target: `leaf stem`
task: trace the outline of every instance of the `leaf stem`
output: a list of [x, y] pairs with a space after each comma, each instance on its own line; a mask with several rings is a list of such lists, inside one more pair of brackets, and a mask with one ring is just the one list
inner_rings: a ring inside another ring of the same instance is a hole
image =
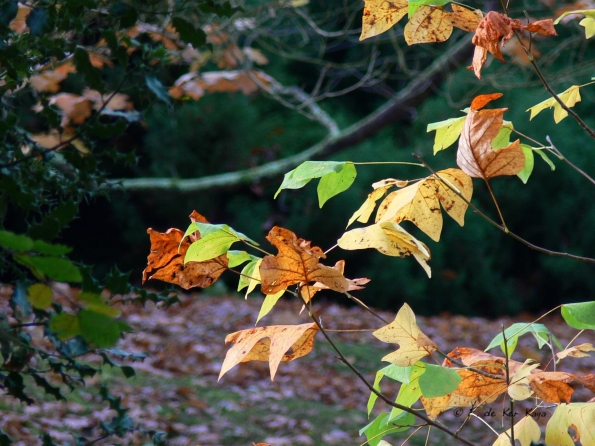
[[384, 162], [352, 162], [352, 164], [357, 165], [409, 165], [413, 166], [424, 167], [424, 165], [420, 163], [405, 162], [391, 161], [386, 161]]
[[[506, 382], [508, 388], [511, 384], [510, 379], [510, 360], [508, 350], [507, 338], [505, 332], [504, 325], [501, 325], [501, 329], [503, 338], [504, 346], [505, 358], [505, 362]], [[510, 398], [510, 412], [509, 416], [510, 418], [510, 442], [511, 446], [515, 446], [514, 423], [514, 402], [512, 398]]]
[[508, 233], [509, 231], [506, 224], [500, 208], [497, 201], [489, 182], [487, 178], [484, 178], [489, 192], [491, 196], [501, 220], [503, 229], [505, 233]]

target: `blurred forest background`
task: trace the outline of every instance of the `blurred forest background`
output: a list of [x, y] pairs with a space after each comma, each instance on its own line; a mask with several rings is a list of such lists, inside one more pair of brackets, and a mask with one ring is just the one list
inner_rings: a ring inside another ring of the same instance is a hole
[[[132, 280], [139, 283], [149, 249], [148, 227], [163, 231], [171, 227], [186, 228], [191, 210], [196, 209], [214, 223], [226, 223], [260, 242], [274, 224], [286, 227], [327, 250], [342, 233], [351, 214], [362, 204], [375, 181], [390, 177], [402, 179], [425, 177], [428, 172], [415, 166], [359, 166], [355, 185], [319, 209], [314, 182], [301, 190], [282, 192], [276, 200], [272, 197], [282, 181], [282, 174], [247, 184], [188, 192], [159, 186], [130, 189], [124, 183], [99, 190], [81, 204], [79, 214], [61, 234], [59, 242], [75, 247], [71, 259], [94, 265], [96, 275], [105, 275], [115, 263], [122, 272], [132, 270]], [[447, 218], [440, 244], [416, 232], [432, 251], [432, 279], [411, 259], [389, 258], [374, 251], [332, 252], [330, 262], [346, 258], [346, 277], [371, 277], [371, 283], [357, 296], [370, 305], [395, 310], [406, 300], [419, 314], [455, 313], [488, 316], [540, 311], [564, 302], [588, 300], [595, 291], [591, 265], [536, 253], [491, 227], [470, 211], [463, 229]], [[358, 42], [362, 2], [313, 0], [305, 7], [272, 7], [257, 1], [247, 1], [245, 17], [226, 29], [234, 45], [259, 51], [261, 68], [283, 86], [297, 86], [311, 97], [342, 129], [370, 114], [424, 72], [425, 68], [454, 47], [463, 34], [457, 31], [447, 43], [405, 46], [401, 23], [380, 37]], [[157, 103], [121, 136], [109, 142], [122, 154], [135, 152], [136, 162], [127, 166], [103, 160], [100, 168], [109, 179], [167, 178], [192, 179], [246, 169], [302, 152], [327, 137], [327, 128], [300, 113], [308, 107], [286, 106], [274, 95], [265, 93], [217, 92], [199, 98]], [[544, 143], [546, 135], [576, 164], [592, 174], [595, 161], [592, 140], [569, 118], [555, 126], [551, 113], [542, 113], [530, 122], [526, 109], [549, 97], [519, 48], [511, 41], [506, 48], [508, 65], [490, 59], [480, 82], [466, 66], [470, 64], [472, 46], [468, 42], [466, 55], [437, 82], [428, 86], [425, 96], [376, 134], [332, 154], [324, 159], [359, 161], [415, 161], [410, 154], [417, 153], [436, 169], [455, 165], [454, 147], [433, 156], [433, 132], [426, 133], [427, 124], [458, 116], [477, 93], [504, 92], [496, 106], [510, 108], [505, 117], [520, 131]], [[557, 159], [555, 172], [537, 157], [534, 171], [526, 186], [516, 177], [496, 178], [492, 184], [510, 228], [538, 246], [592, 257], [595, 244], [593, 190], [585, 179]], [[556, 27], [560, 37], [534, 41], [534, 48], [542, 55], [538, 62], [556, 91], [587, 83], [595, 73], [595, 48], [575, 19]], [[524, 10], [534, 18], [556, 17], [556, 12], [577, 5], [527, 0], [512, 2], [510, 15], [522, 18]], [[595, 95], [594, 87], [582, 88], [583, 101], [575, 107], [589, 125], [595, 126], [595, 117], [590, 112]], [[490, 216], [498, 217], [485, 187], [477, 181], [473, 201]], [[170, 87], [183, 72], [179, 65], [162, 65], [157, 76], [163, 85]], [[226, 273], [223, 281], [204, 293], [226, 293], [235, 290], [236, 277]], [[4, 227], [18, 232], [23, 219], [9, 214]], [[227, 68], [210, 62], [199, 69], [204, 72]], [[147, 287], [160, 287], [160, 282], [148, 282]], [[133, 102], [142, 102], [144, 98], [132, 96]], [[483, 9], [485, 2], [471, 2]]]

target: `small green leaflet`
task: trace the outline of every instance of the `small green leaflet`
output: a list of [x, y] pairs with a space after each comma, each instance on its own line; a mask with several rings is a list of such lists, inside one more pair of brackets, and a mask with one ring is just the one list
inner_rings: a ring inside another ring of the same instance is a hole
[[53, 316], [50, 321], [49, 328], [54, 332], [55, 332], [60, 340], [66, 340], [75, 336], [79, 335], [81, 332], [79, 320], [76, 315], [65, 313], [61, 313]]
[[555, 170], [555, 166], [554, 164], [546, 154], [544, 149], [534, 148], [533, 149], [537, 154], [541, 156], [541, 157], [550, 167], [553, 172]]
[[185, 264], [191, 261], [200, 262], [213, 259], [227, 252], [232, 244], [240, 240], [236, 235], [224, 230], [219, 230], [208, 234], [190, 245], [186, 254], [184, 261]]
[[586, 38], [587, 40], [595, 35], [595, 9], [591, 9], [589, 10], [580, 10], [568, 11], [564, 13], [559, 17], [555, 20], [554, 24], [558, 24], [560, 21], [562, 19], [568, 15], [575, 14], [582, 14], [586, 17], [578, 23], [585, 28]]
[[228, 268], [232, 268], [242, 264], [242, 263], [253, 260], [258, 258], [252, 256], [245, 251], [230, 250], [226, 253], [229, 261], [228, 264]]
[[444, 121], [428, 124], [427, 128], [427, 132], [436, 131], [433, 149], [434, 155], [440, 151], [446, 149], [456, 142], [460, 135], [465, 121], [466, 116], [448, 119]]
[[248, 287], [245, 296], [246, 300], [248, 296], [255, 288], [260, 282], [260, 274], [259, 270], [262, 259], [258, 258], [255, 258], [242, 269], [237, 291], [241, 291], [244, 287]]
[[[422, 393], [419, 380], [425, 374], [428, 364], [418, 361], [413, 367], [409, 383], [401, 385], [395, 402], [407, 407], [410, 407], [421, 397]], [[398, 408], [393, 408], [390, 413], [388, 421], [393, 421], [402, 417], [406, 412]]]
[[[511, 356], [518, 342], [519, 337], [525, 334], [530, 333], [534, 336], [538, 343], [539, 348], [542, 348], [545, 344], [549, 345], [550, 336], [555, 344], [561, 349], [563, 349], [563, 347], [554, 335], [549, 331], [545, 325], [536, 323], [532, 324], [522, 323], [514, 323], [503, 332], [507, 339], [508, 349], [508, 356]], [[503, 352], [505, 352], [504, 339], [503, 335], [501, 332], [493, 339], [485, 350], [486, 351], [496, 346], [500, 345]]]
[[564, 319], [568, 325], [574, 328], [582, 330], [585, 329], [595, 329], [595, 301], [591, 301], [589, 302], [585, 302], [562, 305], [561, 312]]
[[79, 270], [69, 259], [57, 257], [34, 256], [24, 255], [19, 255], [14, 257], [16, 261], [31, 269], [34, 274], [42, 277], [46, 276], [52, 280], [59, 282], [82, 282], [82, 276]]
[[242, 233], [239, 232], [230, 227], [226, 224], [212, 224], [208, 223], [193, 222], [189, 226], [181, 240], [198, 230], [202, 238], [210, 233], [218, 231], [226, 231], [236, 236], [239, 240], [246, 241], [256, 246], [259, 246], [259, 244]]
[[284, 294], [285, 290], [282, 290], [274, 294], [268, 295], [267, 294], [260, 309], [255, 326], [262, 317], [266, 316], [272, 309], [282, 295]]
[[408, 15], [409, 19], [422, 5], [443, 6], [451, 2], [453, 0], [409, 0], [408, 5]]
[[[377, 371], [373, 388], [380, 392], [381, 392], [380, 383], [383, 377], [386, 376], [404, 384], [410, 384], [410, 380], [412, 379], [414, 368], [419, 364], [424, 364], [419, 362], [414, 366], [398, 366], [393, 364], [389, 365], [378, 371]], [[378, 397], [374, 392], [371, 392], [367, 405], [368, 411], [368, 416], [369, 416]]]
[[525, 144], [521, 144], [520, 146], [525, 156], [525, 166], [522, 171], [516, 175], [526, 184], [533, 170], [534, 166], [534, 161], [533, 148]]
[[492, 149], [496, 150], [510, 146], [510, 136], [513, 130], [513, 126], [512, 122], [508, 121], [503, 121], [503, 124], [498, 133], [496, 137], [492, 140], [491, 145]]
[[373, 446], [378, 446], [383, 437], [384, 436], [389, 434], [406, 430], [413, 426], [415, 423], [415, 415], [404, 412], [403, 416], [388, 423], [388, 419], [389, 413], [383, 412], [373, 421], [359, 431], [360, 435], [366, 435], [368, 445]]
[[419, 378], [419, 386], [424, 397], [429, 398], [444, 396], [455, 391], [462, 380], [460, 375], [453, 369], [441, 366], [430, 364], [425, 364], [425, 371]]
[[354, 164], [350, 162], [320, 161], [306, 161], [291, 171], [285, 174], [283, 181], [276, 193], [274, 197], [276, 198], [282, 189], [297, 189], [301, 188], [310, 182], [313, 178], [321, 178], [318, 188], [318, 195], [320, 208], [329, 199], [338, 194], [348, 189], [353, 183], [357, 173]]

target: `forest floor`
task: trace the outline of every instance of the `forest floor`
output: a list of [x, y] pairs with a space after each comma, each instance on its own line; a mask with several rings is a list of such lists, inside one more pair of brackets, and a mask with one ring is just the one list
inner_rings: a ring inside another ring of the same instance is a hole
[[[115, 415], [101, 400], [97, 390], [102, 383], [108, 383], [112, 394], [122, 397], [122, 404], [142, 429], [167, 432], [170, 445], [208, 446], [229, 445], [240, 446], [263, 442], [274, 446], [361, 445], [366, 440], [357, 433], [368, 421], [366, 406], [370, 392], [339, 360], [325, 339], [319, 333], [312, 353], [295, 361], [281, 364], [272, 383], [267, 362], [251, 362], [238, 365], [218, 381], [219, 371], [227, 350], [224, 343], [226, 334], [253, 327], [263, 299], [225, 296], [184, 295], [179, 303], [165, 310], [152, 305], [124, 307], [123, 317], [135, 330], [118, 346], [121, 350], [149, 354], [145, 361], [130, 363], [136, 370], [136, 377], [125, 378], [119, 369], [105, 366], [103, 373], [87, 380], [84, 386], [67, 395], [68, 402], [56, 401], [39, 393], [39, 404], [26, 406], [8, 397], [0, 398], [0, 428], [10, 435], [17, 445], [41, 444], [39, 434], [49, 431], [57, 444], [74, 444], [71, 432], [78, 432], [90, 439], [100, 436], [99, 423], [108, 421]], [[494, 320], [447, 315], [416, 318], [421, 328], [444, 352], [463, 346], [485, 349], [495, 335], [514, 322], [529, 322], [534, 319], [530, 315]], [[368, 330], [343, 333], [331, 332], [333, 338], [351, 362], [373, 383], [376, 370], [388, 365], [380, 359], [397, 347], [379, 342]], [[356, 330], [377, 329], [385, 324], [359, 307], [346, 307], [320, 300], [317, 304], [322, 310], [322, 321], [326, 329]], [[501, 402], [495, 402], [477, 411], [482, 419], [470, 418], [460, 434], [479, 445], [493, 444], [497, 437], [482, 421], [500, 431], [510, 423], [502, 414], [504, 408]], [[294, 300], [281, 299], [273, 310], [259, 325], [284, 325], [310, 322], [307, 313], [298, 314], [301, 306]], [[546, 347], [540, 350], [531, 334], [521, 338], [512, 359], [532, 358], [544, 365], [550, 362], [552, 352]], [[560, 365], [561, 369], [582, 375], [592, 373], [595, 366], [595, 357], [565, 359]], [[577, 334], [556, 315], [541, 320], [565, 345]], [[450, 410], [438, 418], [456, 431], [465, 420], [467, 412]], [[94, 444], [152, 444], [140, 431], [124, 439], [111, 438]], [[432, 430], [427, 444], [456, 444], [438, 431]], [[384, 378], [381, 389], [394, 399], [398, 390], [397, 382]], [[406, 444], [421, 445], [426, 443], [428, 428], [423, 428]], [[539, 424], [546, 424], [554, 408], [539, 408]], [[384, 438], [394, 445], [402, 444], [408, 436], [401, 433]], [[573, 401], [585, 401], [592, 397], [578, 388]], [[380, 311], [379, 315], [391, 322], [395, 313]], [[573, 343], [594, 342], [584, 334]], [[377, 401], [374, 414], [389, 408]], [[530, 400], [519, 411], [517, 422], [531, 404]], [[498, 347], [490, 352], [502, 356]]]

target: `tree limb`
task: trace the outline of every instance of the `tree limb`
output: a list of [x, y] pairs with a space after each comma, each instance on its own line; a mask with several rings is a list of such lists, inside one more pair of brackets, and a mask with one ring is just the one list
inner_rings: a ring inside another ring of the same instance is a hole
[[352, 146], [370, 137], [392, 122], [410, 117], [412, 109], [424, 101], [452, 70], [459, 67], [460, 63], [471, 56], [470, 35], [467, 35], [454, 45], [447, 52], [437, 59], [392, 98], [374, 112], [357, 122], [333, 135], [329, 136], [300, 153], [253, 168], [227, 173], [192, 179], [160, 178], [143, 178], [110, 180], [100, 188], [112, 191], [141, 192], [166, 191], [175, 191], [181, 193], [190, 193], [215, 189], [233, 188], [263, 179], [281, 175], [307, 160], [320, 159]]

